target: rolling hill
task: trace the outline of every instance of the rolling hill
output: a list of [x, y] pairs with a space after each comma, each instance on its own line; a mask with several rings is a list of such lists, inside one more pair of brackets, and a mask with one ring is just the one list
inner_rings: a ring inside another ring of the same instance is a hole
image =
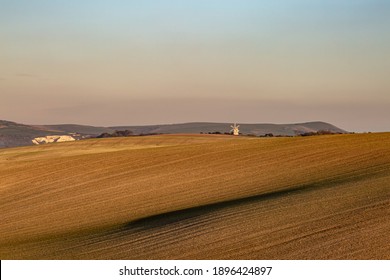
[[111, 133], [115, 131], [109, 128], [89, 126], [79, 125], [63, 124], [65, 125], [31, 125], [21, 124], [4, 120], [0, 120], [0, 148], [9, 147], [25, 146], [32, 145], [32, 140], [37, 137], [42, 137], [50, 135], [67, 134], [77, 133], [83, 136], [94, 136], [106, 132]]
[[97, 139], [0, 150], [0, 259], [390, 259], [390, 133], [375, 133], [304, 137], [259, 138], [222, 135], [162, 135], [138, 137]]
[[[118, 130], [129, 130], [133, 132], [137, 135], [144, 134], [166, 134], [195, 133], [193, 134], [219, 132], [224, 133], [230, 131], [230, 123], [190, 123], [144, 126], [127, 126], [105, 127], [99, 127], [82, 125], [68, 124], [46, 125], [31, 125], [19, 124], [14, 122], [4, 121], [0, 120], [0, 148], [5, 147], [11, 147], [32, 145], [31, 140], [37, 137], [42, 137], [50, 135], [66, 134], [71, 134], [76, 133], [84, 137], [94, 137], [103, 133], [112, 133]], [[241, 133], [246, 134], [250, 134], [258, 136], [268, 134], [288, 136], [298, 135], [296, 134], [315, 132], [322, 130], [338, 133], [346, 133], [346, 131], [335, 126], [324, 122], [310, 122], [298, 124], [241, 124], [240, 129]]]
[[[240, 132], [243, 134], [252, 134], [258, 136], [268, 134], [288, 136], [293, 136], [298, 134], [323, 130], [339, 133], [346, 133], [346, 131], [328, 123], [322, 122], [306, 122], [308, 123], [288, 124], [260, 124], [262, 123], [254, 124], [240, 124]], [[215, 132], [228, 133], [231, 128], [231, 123], [194, 122], [194, 123], [173, 124], [146, 126], [126, 126], [110, 127], [111, 129], [120, 130], [130, 130], [137, 134], [148, 134], [152, 133], [161, 134], [194, 133], [193, 134]]]
[[2, 120], [0, 120], [0, 148], [7, 147], [23, 146], [28, 145], [32, 145], [31, 140], [37, 137], [43, 136], [45, 135], [58, 133], [57, 131], [26, 125], [16, 123]]

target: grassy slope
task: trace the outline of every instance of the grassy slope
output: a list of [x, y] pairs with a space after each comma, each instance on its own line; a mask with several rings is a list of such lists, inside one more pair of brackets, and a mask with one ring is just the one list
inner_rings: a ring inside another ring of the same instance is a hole
[[390, 258], [390, 133], [266, 139], [224, 136], [192, 135], [172, 135], [111, 139], [97, 139], [32, 147], [0, 150], [0, 236], [0, 258], [7, 258], [203, 258], [274, 258], [278, 259], [327, 258]]

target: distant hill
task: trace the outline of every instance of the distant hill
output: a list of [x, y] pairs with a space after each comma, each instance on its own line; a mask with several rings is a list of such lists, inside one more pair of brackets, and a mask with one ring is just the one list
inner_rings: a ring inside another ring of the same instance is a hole
[[13, 122], [8, 121], [0, 120], [0, 148], [5, 147], [11, 147], [18, 146], [31, 145], [32, 144], [31, 140], [36, 137], [44, 136], [52, 134], [59, 133], [58, 132], [45, 128], [36, 127], [28, 125], [20, 124]]
[[[32, 139], [38, 137], [42, 137], [50, 135], [69, 135], [78, 134], [80, 138], [89, 137], [94, 137], [103, 133], [113, 133], [118, 130], [131, 130], [135, 135], [146, 134], [170, 134], [189, 133], [194, 134], [219, 132], [223, 133], [230, 132], [230, 123], [193, 122], [193, 123], [172, 124], [158, 125], [134, 126], [99, 127], [73, 124], [41, 125], [31, 125], [21, 124], [9, 121], [0, 120], [0, 148], [5, 147], [11, 147], [32, 145]], [[250, 134], [258, 136], [269, 134], [285, 136], [292, 136], [307, 133], [316, 132], [322, 130], [338, 133], [345, 133], [347, 132], [331, 124], [323, 122], [306, 122], [308, 123], [288, 124], [240, 124], [240, 133], [245, 134]]]
[[46, 129], [61, 131], [67, 133], [79, 133], [83, 135], [97, 135], [103, 133], [113, 133], [114, 131], [113, 129], [106, 127], [99, 127], [83, 125], [69, 124], [60, 124], [58, 125], [43, 125], [42, 127]]
[[[324, 130], [336, 133], [345, 133], [347, 132], [331, 124], [323, 122], [306, 122], [308, 123], [288, 124], [240, 124], [240, 133], [245, 134], [252, 134], [258, 136], [272, 133], [273, 135], [292, 136], [304, 133], [315, 132], [322, 130]], [[198, 122], [192, 123], [175, 124], [142, 126], [126, 126], [110, 127], [111, 129], [118, 130], [130, 130], [134, 132], [134, 134], [140, 134], [159, 133], [163, 134], [186, 133], [197, 133], [222, 132], [220, 133], [230, 132], [231, 127], [231, 123], [220, 123]]]
[[106, 132], [111, 133], [115, 131], [109, 128], [89, 126], [79, 125], [66, 124], [62, 125], [29, 125], [21, 124], [9, 121], [0, 120], [0, 148], [7, 147], [12, 147], [21, 146], [32, 145], [32, 140], [37, 137], [44, 137], [50, 135], [57, 135], [61, 134], [66, 135], [70, 135], [76, 133], [82, 137], [95, 136], [101, 133]]

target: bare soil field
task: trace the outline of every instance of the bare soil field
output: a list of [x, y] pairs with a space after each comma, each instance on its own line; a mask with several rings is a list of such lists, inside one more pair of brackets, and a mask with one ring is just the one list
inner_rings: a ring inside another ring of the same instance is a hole
[[390, 133], [374, 133], [304, 137], [256, 138], [221, 135], [166, 135], [120, 138], [95, 139], [0, 150], [0, 259], [390, 259]]

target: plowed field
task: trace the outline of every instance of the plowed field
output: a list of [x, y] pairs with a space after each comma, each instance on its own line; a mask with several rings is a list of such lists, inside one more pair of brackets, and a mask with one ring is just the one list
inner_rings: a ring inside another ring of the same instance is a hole
[[0, 149], [0, 259], [390, 259], [390, 133], [363, 134], [276, 138], [259, 138], [207, 135], [169, 135], [83, 140], [74, 142], [49, 144], [32, 147]]

